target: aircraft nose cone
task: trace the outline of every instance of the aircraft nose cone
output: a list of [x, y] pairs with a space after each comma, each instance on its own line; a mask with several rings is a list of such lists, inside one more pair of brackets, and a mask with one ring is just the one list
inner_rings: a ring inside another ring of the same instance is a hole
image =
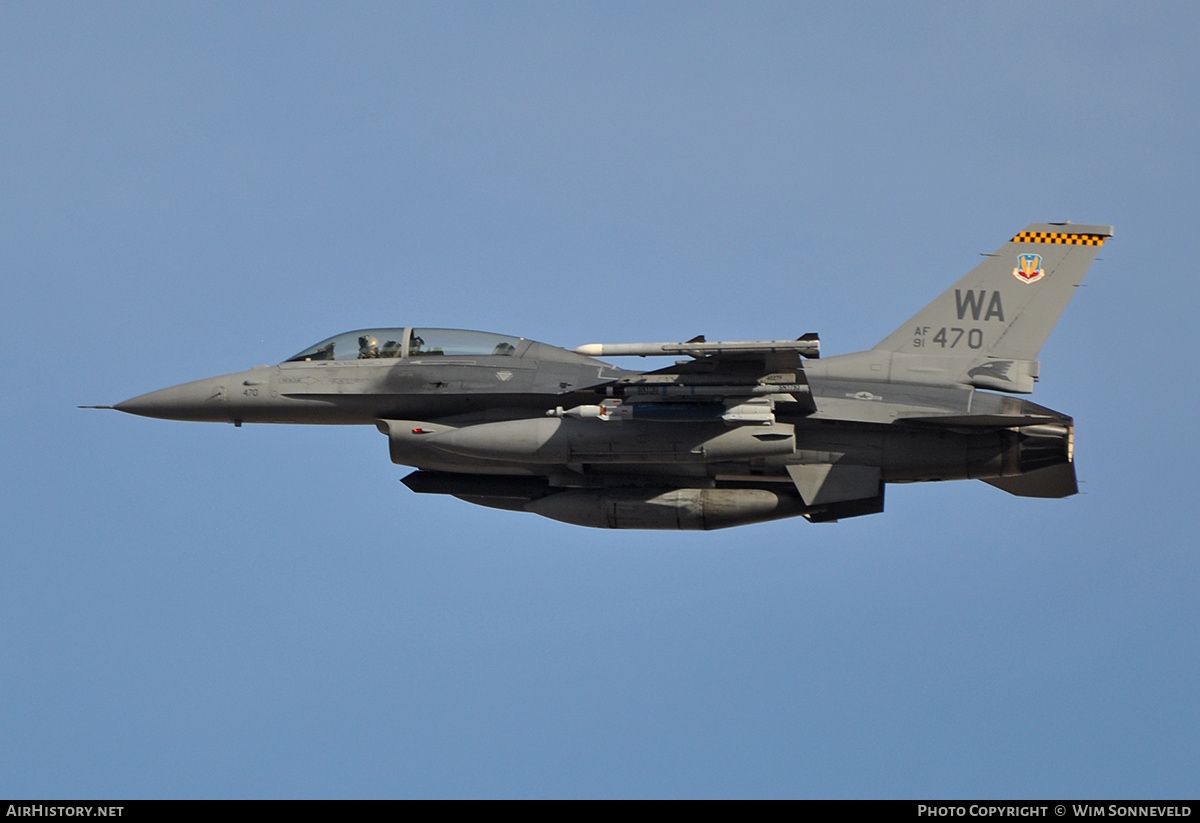
[[224, 381], [208, 379], [192, 382], [144, 394], [116, 404], [113, 408], [123, 412], [142, 416], [173, 420], [229, 422], [229, 418]]

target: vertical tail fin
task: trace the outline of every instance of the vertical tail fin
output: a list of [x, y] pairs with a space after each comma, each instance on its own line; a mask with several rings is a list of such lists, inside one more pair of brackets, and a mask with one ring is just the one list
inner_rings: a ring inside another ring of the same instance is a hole
[[1010, 392], [1030, 393], [1041, 369], [1036, 357], [1104, 242], [1114, 233], [1112, 227], [1065, 224], [1031, 224], [876, 346], [874, 350], [892, 353], [892, 380], [905, 373], [924, 381], [938, 374], [951, 382]]
[[1034, 360], [1105, 240], [1113, 235], [1113, 227], [1066, 224], [1031, 224], [876, 346], [877, 349], [901, 353], [962, 357], [966, 359], [999, 358], [1030, 361]]

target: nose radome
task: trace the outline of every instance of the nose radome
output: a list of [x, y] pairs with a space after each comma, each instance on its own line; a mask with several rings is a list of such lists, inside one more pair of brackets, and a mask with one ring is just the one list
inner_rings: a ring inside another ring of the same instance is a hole
[[225, 422], [230, 420], [226, 399], [225, 378], [210, 378], [178, 385], [138, 396], [117, 404], [113, 407], [119, 411], [142, 416], [175, 420]]

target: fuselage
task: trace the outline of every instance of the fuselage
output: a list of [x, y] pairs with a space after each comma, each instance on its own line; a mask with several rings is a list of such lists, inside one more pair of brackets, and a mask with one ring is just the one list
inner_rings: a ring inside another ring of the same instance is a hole
[[[769, 420], [737, 426], [721, 420], [677, 422], [666, 414], [623, 422], [546, 416], [551, 410], [586, 407], [613, 393], [612, 385], [636, 380], [646, 373], [623, 369], [575, 352], [530, 340], [476, 332], [403, 328], [345, 333], [310, 348], [283, 363], [186, 383], [117, 403], [118, 410], [149, 417], [207, 422], [373, 425], [389, 437], [392, 461], [429, 471], [485, 476], [587, 477], [603, 485], [605, 478], [657, 478], [666, 484], [716, 488], [794, 482], [789, 465], [835, 464], [873, 467], [883, 483], [1009, 476], [1030, 468], [1035, 460], [1069, 460], [1069, 418], [1047, 429], [945, 427], [897, 424], [899, 416], [1026, 411], [1049, 412], [1026, 401], [958, 386], [923, 386], [868, 379], [873, 373], [858, 354], [824, 359], [807, 380], [818, 410], [788, 413], [790, 403], [771, 400]], [[387, 330], [401, 341], [390, 356], [379, 357], [373, 341]], [[684, 406], [667, 398], [641, 397], [643, 407], [665, 413]], [[430, 346], [440, 336], [460, 343], [456, 348]], [[719, 394], [706, 406], [685, 407], [724, 409]], [[792, 398], [784, 392], [767, 398]]]
[[[793, 516], [822, 521], [881, 512], [886, 483], [978, 478], [1016, 496], [1058, 498], [1077, 493], [1071, 418], [1012, 395], [1031, 393], [1042, 371], [1036, 356], [1113, 227], [1036, 222], [1014, 236], [871, 349], [823, 359], [815, 332], [788, 340], [708, 341], [702, 334], [684, 342], [586, 344], [572, 351], [513, 336], [465, 330], [401, 327], [349, 331], [320, 342], [279, 364], [176, 386], [123, 401], [114, 408], [149, 417], [216, 422], [374, 425], [387, 436], [392, 462], [419, 469], [402, 481], [416, 492], [453, 495], [484, 506], [526, 511], [572, 523], [611, 528], [710, 529]], [[591, 356], [659, 356], [689, 357], [650, 371], [624, 370]]]

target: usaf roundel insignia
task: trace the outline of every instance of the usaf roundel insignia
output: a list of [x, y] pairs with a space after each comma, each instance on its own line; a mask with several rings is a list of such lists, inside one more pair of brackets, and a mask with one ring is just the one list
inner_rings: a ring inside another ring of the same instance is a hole
[[1037, 254], [1020, 254], [1018, 258], [1018, 265], [1013, 271], [1013, 275], [1023, 283], [1032, 283], [1041, 279], [1046, 275], [1042, 265], [1042, 256]]

